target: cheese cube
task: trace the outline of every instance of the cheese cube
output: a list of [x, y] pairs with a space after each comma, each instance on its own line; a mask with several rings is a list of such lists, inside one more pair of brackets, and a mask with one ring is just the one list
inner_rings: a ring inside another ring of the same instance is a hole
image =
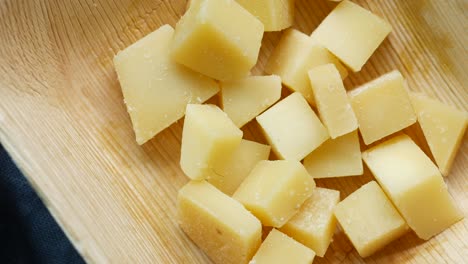
[[417, 145], [406, 135], [402, 135], [391, 139], [368, 150], [363, 153], [363, 159], [371, 171], [382, 187], [389, 196], [409, 225], [416, 233], [421, 238], [426, 240], [439, 233], [453, 224], [463, 218], [461, 211], [457, 208], [449, 193], [441, 175], [438, 169]]
[[458, 149], [461, 143], [468, 124], [468, 115], [466, 112], [458, 110], [453, 107], [444, 104], [436, 100], [428, 98], [421, 94], [414, 93], [411, 96], [413, 107], [417, 115], [418, 120], [430, 149], [439, 168], [444, 176], [448, 175]]
[[407, 232], [408, 227], [403, 219], [380, 187], [375, 181], [371, 181], [360, 188], [338, 204], [335, 208], [335, 216], [346, 234], [358, 252], [360, 256], [367, 257]]
[[392, 29], [391, 25], [379, 17], [369, 11], [350, 1], [346, 0], [337, 5], [333, 11], [328, 15], [311, 35], [312, 39], [321, 44], [329, 50], [345, 64], [355, 72], [360, 71], [363, 66], [386, 37], [390, 33]]
[[316, 254], [310, 249], [294, 240], [294, 239], [286, 235], [275, 229], [273, 229], [266, 238], [261, 245], [259, 249], [253, 258], [249, 263], [252, 264], [283, 264], [287, 263], [302, 264], [311, 264]]
[[168, 25], [164, 25], [117, 54], [114, 58], [114, 65], [121, 85], [124, 98], [134, 129], [137, 143], [141, 145], [176, 121], [184, 116], [186, 105], [190, 103], [202, 103], [217, 93], [219, 89], [215, 81], [177, 64], [170, 59], [170, 45], [174, 30]]
[[237, 128], [223, 111], [214, 105], [201, 105], [189, 104], [187, 107], [182, 136], [181, 156], [180, 165], [185, 174], [192, 179], [200, 180], [205, 178], [212, 173], [214, 165], [224, 162], [238, 146], [240, 144], [243, 132]]
[[314, 179], [310, 177], [305, 169], [299, 161], [293, 161], [280, 160], [278, 161], [260, 161], [254, 168], [249, 175], [232, 196], [239, 201], [261, 221], [263, 225], [267, 226], [280, 227], [288, 221], [298, 210], [304, 201], [311, 195], [315, 185]]
[[328, 247], [332, 240], [332, 237], [336, 228], [336, 219], [334, 215], [334, 208], [340, 199], [340, 195], [339, 191], [322, 188], [315, 188], [310, 198], [304, 202], [298, 213], [295, 214], [280, 230], [304, 245], [310, 248], [315, 252], [317, 256], [323, 257], [327, 251]]
[[250, 0], [235, 0], [242, 6], [260, 20], [263, 24], [266, 31], [280, 31], [291, 26], [294, 21], [294, 0], [258, 0], [254, 1]]
[[358, 120], [360, 132], [366, 144], [370, 144], [386, 136], [390, 135], [407, 127], [415, 123], [417, 118], [412, 107], [410, 99], [405, 87], [406, 83], [401, 73], [397, 71], [393, 71], [382, 76], [348, 93], [350, 97], [351, 104]]
[[252, 76], [233, 81], [221, 82], [222, 91], [221, 96], [223, 109], [235, 124], [239, 127], [243, 126], [280, 99], [281, 95], [281, 81], [280, 77], [272, 75], [274, 76]]
[[270, 152], [270, 146], [261, 144], [259, 143], [242, 139], [239, 145], [227, 159], [219, 164], [215, 164], [213, 168], [213, 172], [207, 176], [207, 181], [223, 192], [229, 195], [232, 195], [259, 161], [268, 159]]
[[192, 4], [186, 13], [177, 24], [172, 46], [172, 53], [174, 60], [196, 71], [218, 80], [237, 79], [248, 75], [251, 68], [256, 64], [258, 56], [264, 29], [263, 24], [246, 10], [233, 0], [199, 0], [196, 4]]
[[182, 229], [198, 247], [199, 247], [212, 259], [214, 263], [225, 264], [247, 264], [254, 254], [260, 245], [262, 228], [260, 221], [256, 218], [239, 203], [237, 201], [226, 195], [205, 181], [192, 181], [179, 190], [177, 205], [179, 222]]
[[363, 167], [362, 163], [359, 139], [357, 131], [355, 131], [335, 139], [329, 139], [306, 157], [303, 163], [310, 175], [314, 178], [324, 178], [339, 177], [361, 175], [363, 174]]
[[317, 108], [322, 121], [327, 128], [331, 138], [334, 139], [340, 136], [350, 133], [358, 128], [357, 120], [347, 96], [346, 91], [337, 68], [332, 64], [325, 64], [314, 68], [309, 71], [308, 74]]
[[266, 73], [279, 75], [282, 79], [283, 84], [293, 91], [300, 92], [306, 98], [309, 103], [314, 104], [313, 96], [308, 75], [308, 71], [315, 66], [331, 63], [335, 64], [339, 71], [343, 79], [347, 76], [347, 70], [339, 61], [336, 57], [331, 54], [328, 50], [312, 41], [310, 37], [294, 29], [288, 29], [283, 34], [280, 41], [272, 53], [265, 68]]
[[301, 160], [325, 141], [329, 138], [328, 132], [314, 112], [300, 93], [294, 93], [284, 99], [257, 117], [256, 119], [260, 125], [268, 141], [277, 155], [282, 159], [295, 160]]

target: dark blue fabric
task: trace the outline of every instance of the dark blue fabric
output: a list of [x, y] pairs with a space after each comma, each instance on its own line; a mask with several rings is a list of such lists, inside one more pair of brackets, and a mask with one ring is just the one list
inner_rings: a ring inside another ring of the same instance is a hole
[[65, 235], [32, 188], [0, 144], [0, 263], [10, 264], [43, 264], [83, 264], [83, 260], [71, 244]]

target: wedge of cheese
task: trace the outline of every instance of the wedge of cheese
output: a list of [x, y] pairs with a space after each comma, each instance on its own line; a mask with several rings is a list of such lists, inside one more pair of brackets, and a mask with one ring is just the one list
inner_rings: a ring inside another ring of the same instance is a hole
[[114, 58], [114, 64], [123, 94], [125, 103], [133, 125], [137, 143], [141, 145], [166, 128], [184, 116], [187, 103], [202, 103], [217, 93], [220, 89], [215, 81], [198, 73], [192, 71], [183, 66], [176, 64], [170, 57], [170, 48], [174, 30], [169, 25], [165, 25], [118, 53]]
[[412, 140], [409, 136], [403, 134], [369, 149], [363, 153], [363, 159], [375, 177], [409, 225], [419, 237], [426, 240], [442, 231], [463, 218], [463, 214], [456, 206], [447, 189], [447, 187], [438, 169], [434, 164]]
[[177, 202], [179, 223], [183, 231], [217, 264], [246, 264], [253, 256], [260, 245], [262, 228], [260, 221], [257, 219], [238, 202], [220, 191], [205, 181], [192, 181], [179, 190]]
[[429, 98], [421, 94], [413, 93], [411, 96], [413, 107], [417, 115], [418, 120], [430, 149], [439, 168], [444, 176], [448, 175], [458, 149], [461, 143], [468, 124], [468, 113], [457, 109], [451, 106], [444, 104], [439, 101]]

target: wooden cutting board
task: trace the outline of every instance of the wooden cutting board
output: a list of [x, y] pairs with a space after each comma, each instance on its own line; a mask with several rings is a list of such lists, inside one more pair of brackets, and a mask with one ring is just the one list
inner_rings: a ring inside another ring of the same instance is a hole
[[[78, 1], [44, 0], [0, 0], [0, 140], [37, 191], [47, 206], [84, 258], [91, 263], [209, 263], [208, 259], [177, 227], [175, 205], [177, 190], [188, 180], [178, 168], [182, 122], [178, 122], [141, 147], [136, 144], [112, 62], [114, 54], [164, 24], [174, 25], [185, 9], [185, 1], [131, 0], [82, 0]], [[461, 109], [468, 110], [468, 95], [467, 20], [468, 2], [464, 0], [360, 0], [356, 2], [383, 17], [392, 24], [394, 31], [378, 50], [360, 73], [350, 75], [345, 84], [349, 89], [397, 68], [407, 77], [411, 90], [420, 91]], [[465, 219], [426, 243], [410, 233], [364, 261], [370, 263], [465, 263], [468, 256], [468, 220]], [[451, 193], [464, 213], [468, 215], [468, 142], [464, 140], [450, 176], [446, 179]], [[295, 27], [309, 35], [336, 3], [320, 0], [298, 0]], [[315, 263], [364, 263], [342, 232], [338, 232], [325, 258], [317, 258]], [[343, 198], [363, 184], [371, 180], [372, 176], [367, 171], [365, 176], [317, 181], [318, 185], [339, 189]], [[281, 33], [267, 33], [264, 38], [259, 64], [253, 73], [260, 74], [270, 52], [279, 39]], [[405, 130], [429, 153], [419, 127], [415, 125]], [[264, 141], [253, 122], [244, 129], [247, 138]]]

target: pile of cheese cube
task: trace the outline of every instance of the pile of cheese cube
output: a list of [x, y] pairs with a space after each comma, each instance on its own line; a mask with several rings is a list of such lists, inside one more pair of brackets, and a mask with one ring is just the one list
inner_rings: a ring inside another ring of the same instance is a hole
[[[165, 25], [117, 54], [114, 63], [138, 143], [142, 144], [184, 116], [180, 166], [191, 181], [179, 191], [178, 202], [180, 228], [216, 263], [311, 263], [315, 256], [324, 257], [338, 223], [362, 257], [369, 256], [411, 229], [422, 239], [429, 239], [464, 217], [452, 200], [442, 176], [447, 176], [467, 126], [468, 114], [422, 95], [409, 92], [404, 77], [395, 70], [348, 92], [342, 83], [349, 71], [358, 72], [391, 31], [389, 23], [350, 1], [341, 1], [310, 36], [291, 28], [294, 18], [294, 0], [193, 0], [175, 28]], [[340, 191], [316, 187], [314, 178], [341, 177], [363, 174], [363, 159], [377, 181], [370, 181], [340, 202]], [[270, 56], [264, 76], [251, 76], [250, 71], [257, 62], [264, 31], [282, 31], [282, 38]], [[398, 132], [418, 121], [437, 165], [406, 135]], [[241, 127], [254, 119], [259, 123], [269, 146], [244, 139]], [[201, 104], [220, 92], [220, 106]], [[283, 85], [291, 91], [290, 95], [280, 98]], [[271, 230], [262, 243], [262, 227]], [[360, 145], [358, 129], [365, 145], [375, 144], [369, 147]], [[270, 147], [276, 160], [270, 160]]]

